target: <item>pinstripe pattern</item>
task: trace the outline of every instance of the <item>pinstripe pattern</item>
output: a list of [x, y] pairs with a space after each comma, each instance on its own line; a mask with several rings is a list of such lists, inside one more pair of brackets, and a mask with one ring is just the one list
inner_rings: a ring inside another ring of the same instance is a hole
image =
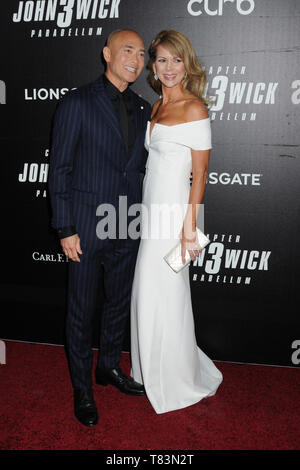
[[91, 387], [92, 353], [91, 349], [92, 327], [92, 319], [95, 307], [100, 269], [103, 264], [104, 275], [105, 300], [101, 320], [99, 366], [111, 369], [119, 364], [125, 327], [129, 316], [130, 298], [138, 241], [130, 240], [99, 240], [96, 235], [96, 226], [99, 219], [96, 215], [96, 208], [103, 203], [109, 203], [117, 207], [120, 195], [127, 196], [128, 206], [140, 202], [141, 195], [140, 180], [140, 173], [144, 168], [147, 154], [144, 148], [144, 140], [146, 124], [151, 112], [150, 105], [131, 91], [136, 129], [136, 139], [129, 159], [127, 156], [118, 121], [115, 115], [110, 101], [105, 92], [102, 77], [97, 81], [69, 92], [60, 103], [55, 117], [49, 177], [49, 190], [53, 214], [52, 225], [56, 228], [74, 225], [79, 235], [83, 253], [80, 263], [70, 262], [69, 271], [68, 300], [68, 311], [66, 327], [68, 354], [72, 381], [74, 387], [86, 390]]

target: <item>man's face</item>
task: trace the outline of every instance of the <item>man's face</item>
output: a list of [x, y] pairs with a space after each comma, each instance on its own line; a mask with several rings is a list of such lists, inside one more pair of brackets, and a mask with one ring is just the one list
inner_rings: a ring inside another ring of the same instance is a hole
[[124, 31], [115, 34], [111, 39], [110, 43], [103, 50], [104, 57], [107, 63], [107, 67], [106, 76], [119, 88], [126, 88], [129, 82], [134, 82], [140, 74], [144, 66], [144, 60], [145, 52], [143, 40], [141, 38], [137, 33], [130, 31]]

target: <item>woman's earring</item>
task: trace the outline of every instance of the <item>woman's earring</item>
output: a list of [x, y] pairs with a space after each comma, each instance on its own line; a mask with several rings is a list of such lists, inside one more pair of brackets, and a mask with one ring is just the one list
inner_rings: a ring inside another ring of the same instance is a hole
[[187, 77], [187, 72], [185, 72], [183, 80], [184, 79], [188, 78]]
[[158, 78], [157, 74], [156, 73], [155, 71], [154, 75], [154, 79], [157, 80]]

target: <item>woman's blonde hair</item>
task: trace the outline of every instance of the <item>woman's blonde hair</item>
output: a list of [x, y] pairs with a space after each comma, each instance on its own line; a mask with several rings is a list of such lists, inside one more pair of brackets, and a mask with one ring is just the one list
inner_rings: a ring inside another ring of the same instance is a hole
[[206, 90], [206, 85], [207, 83], [205, 70], [202, 67], [197, 58], [193, 45], [186, 35], [176, 30], [162, 30], [153, 40], [149, 49], [149, 56], [150, 58], [147, 66], [150, 71], [148, 78], [151, 85], [158, 94], [161, 94], [162, 87], [159, 80], [155, 80], [154, 76], [153, 65], [156, 59], [156, 53], [158, 45], [163, 45], [173, 55], [183, 60], [187, 75], [182, 81], [182, 87], [190, 92], [207, 105], [211, 102], [203, 96]]

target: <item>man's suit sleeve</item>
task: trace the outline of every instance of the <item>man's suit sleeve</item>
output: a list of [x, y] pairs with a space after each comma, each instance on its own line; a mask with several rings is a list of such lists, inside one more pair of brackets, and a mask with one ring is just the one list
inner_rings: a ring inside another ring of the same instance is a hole
[[53, 214], [52, 221], [52, 226], [56, 229], [67, 227], [74, 227], [71, 192], [72, 180], [72, 173], [76, 150], [77, 145], [79, 140], [81, 124], [81, 117], [79, 97], [71, 92], [63, 99], [58, 108], [55, 115], [50, 158], [49, 181], [49, 190]]
[[64, 227], [57, 229], [57, 234], [60, 240], [64, 238], [69, 237], [76, 234], [77, 232], [75, 226], [72, 226], [68, 227]]

